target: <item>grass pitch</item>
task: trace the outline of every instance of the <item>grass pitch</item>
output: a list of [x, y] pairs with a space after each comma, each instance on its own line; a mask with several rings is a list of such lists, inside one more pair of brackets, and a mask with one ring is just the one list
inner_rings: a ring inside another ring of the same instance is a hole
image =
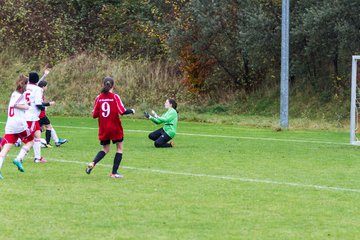
[[[112, 179], [107, 176], [111, 170], [115, 148], [96, 166], [90, 176], [85, 173], [86, 164], [92, 160], [100, 148], [97, 138], [97, 121], [89, 118], [72, 118], [50, 117], [60, 138], [67, 138], [69, 142], [58, 148], [42, 149], [43, 156], [50, 161], [45, 164], [32, 163], [33, 155], [32, 149], [24, 161], [25, 173], [18, 172], [11, 162], [20, 149], [14, 147], [5, 161], [2, 171], [5, 179], [0, 182], [0, 239], [194, 239], [357, 239], [360, 234], [359, 204], [360, 200], [360, 164], [359, 147], [349, 145], [349, 133], [322, 131], [287, 131], [275, 132], [270, 129], [247, 128], [228, 125], [180, 122], [174, 149], [155, 149], [146, 135], [157, 127], [149, 121], [132, 119], [128, 117], [122, 118], [125, 131], [124, 154], [120, 170], [125, 179]], [[5, 117], [1, 116], [1, 130], [4, 126]]]

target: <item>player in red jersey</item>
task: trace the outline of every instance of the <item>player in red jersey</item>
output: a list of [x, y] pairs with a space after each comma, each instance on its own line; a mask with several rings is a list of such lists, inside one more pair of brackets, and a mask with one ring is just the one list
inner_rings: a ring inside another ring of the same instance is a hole
[[[21, 75], [16, 82], [17, 88], [12, 94], [10, 100], [8, 108], [8, 115], [6, 124], [5, 129], [5, 135], [1, 142], [2, 148], [0, 154], [0, 170], [5, 158], [13, 145], [19, 137], [24, 143], [24, 145], [17, 156], [13, 161], [13, 162], [17, 167], [19, 171], [24, 172], [24, 168], [22, 166], [22, 161], [25, 156], [33, 145], [33, 141], [34, 135], [29, 131], [27, 123], [25, 119], [25, 112], [28, 111], [29, 107], [25, 99], [24, 93], [27, 87], [28, 82], [28, 78], [23, 75]], [[0, 179], [4, 179], [3, 178], [0, 171], [0, 173]]]
[[109, 152], [110, 148], [110, 141], [112, 141], [114, 145], [115, 143], [117, 148], [115, 156], [112, 171], [113, 172], [109, 175], [114, 178], [122, 178], [122, 176], [117, 172], [120, 165], [122, 159], [123, 145], [123, 128], [120, 120], [119, 115], [134, 114], [136, 110], [132, 109], [126, 109], [123, 104], [118, 94], [113, 93], [114, 85], [114, 80], [110, 77], [105, 77], [103, 81], [103, 87], [100, 94], [96, 98], [94, 106], [92, 113], [93, 118], [98, 118], [98, 124], [99, 128], [98, 135], [100, 142], [102, 146], [102, 150], [98, 152], [93, 161], [89, 163], [86, 169], [86, 173], [90, 174], [92, 170], [99, 161]]

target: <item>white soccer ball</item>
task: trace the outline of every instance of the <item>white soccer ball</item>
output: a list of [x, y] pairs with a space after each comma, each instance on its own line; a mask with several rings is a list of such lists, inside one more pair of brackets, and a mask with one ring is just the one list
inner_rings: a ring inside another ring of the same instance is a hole
[[40, 138], [41, 146], [42, 148], [46, 148], [47, 146], [46, 140], [44, 138]]

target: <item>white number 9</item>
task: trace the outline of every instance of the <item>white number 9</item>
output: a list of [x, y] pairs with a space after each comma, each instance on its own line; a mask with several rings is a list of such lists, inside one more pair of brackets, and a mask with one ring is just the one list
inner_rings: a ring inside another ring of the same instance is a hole
[[110, 114], [110, 104], [108, 102], [104, 102], [101, 106], [102, 113], [101, 113], [103, 117], [108, 117]]

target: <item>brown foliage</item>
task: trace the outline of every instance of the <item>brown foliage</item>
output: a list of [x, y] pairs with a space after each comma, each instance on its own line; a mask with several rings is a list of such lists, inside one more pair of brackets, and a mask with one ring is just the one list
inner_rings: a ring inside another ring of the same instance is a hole
[[180, 56], [182, 64], [181, 63], [180, 69], [184, 72], [184, 77], [182, 81], [190, 92], [198, 94], [202, 93], [205, 82], [206, 79], [211, 72], [212, 69], [216, 63], [216, 59], [206, 56], [196, 55], [192, 49], [191, 45], [186, 45], [181, 51]]

